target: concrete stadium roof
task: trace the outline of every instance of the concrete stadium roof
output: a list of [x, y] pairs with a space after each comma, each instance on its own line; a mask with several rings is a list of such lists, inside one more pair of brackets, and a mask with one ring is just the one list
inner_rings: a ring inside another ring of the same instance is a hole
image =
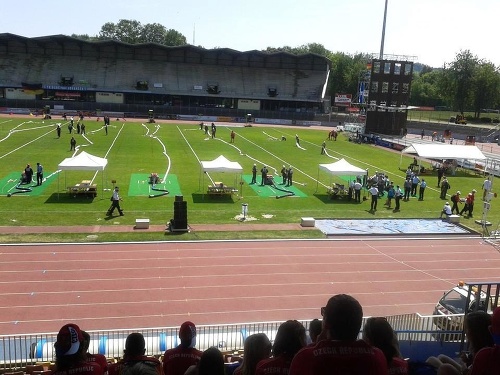
[[131, 44], [113, 40], [107, 40], [92, 42], [64, 35], [54, 35], [29, 38], [9, 33], [0, 33], [0, 53], [14, 53], [49, 54], [53, 56], [64, 56], [101, 57], [125, 59], [174, 62], [184, 63], [255, 67], [260, 68], [294, 69], [324, 71], [331, 68], [331, 61], [326, 57], [312, 53], [297, 55], [286, 52], [278, 52], [272, 53], [254, 50], [242, 52], [227, 48], [207, 49], [190, 45], [180, 46], [165, 46], [154, 43]]

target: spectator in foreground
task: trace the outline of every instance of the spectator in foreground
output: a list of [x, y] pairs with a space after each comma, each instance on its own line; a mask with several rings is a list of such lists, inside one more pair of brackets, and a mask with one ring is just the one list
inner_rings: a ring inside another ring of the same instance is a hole
[[164, 353], [163, 360], [163, 371], [164, 375], [183, 375], [190, 366], [197, 365], [202, 355], [202, 352], [196, 349], [196, 329], [195, 324], [189, 321], [185, 321], [181, 326], [178, 333], [180, 341], [180, 345], [175, 348], [169, 349]]
[[500, 307], [497, 307], [494, 311], [491, 320], [491, 324], [489, 328], [494, 343], [494, 347], [488, 347], [480, 349], [476, 354], [474, 358], [470, 375], [485, 375], [500, 374]]
[[292, 361], [289, 375], [309, 375], [338, 374], [347, 375], [351, 374], [376, 375], [387, 375], [387, 365], [383, 352], [362, 340], [356, 340], [361, 327], [363, 315], [362, 308], [358, 301], [351, 296], [343, 294], [339, 294], [330, 298], [326, 306], [321, 309], [323, 317], [323, 330], [327, 338], [319, 341], [314, 345], [304, 348], [297, 353]]
[[257, 365], [255, 375], [276, 374], [288, 374], [291, 362], [296, 353], [306, 345], [306, 332], [304, 326], [296, 320], [288, 320], [280, 325], [277, 332], [272, 349], [273, 357], [260, 361]]
[[442, 354], [437, 357], [429, 357], [426, 362], [436, 368], [438, 375], [455, 375], [468, 374], [470, 370], [475, 354], [483, 348], [493, 346], [493, 339], [489, 330], [491, 323], [491, 318], [489, 314], [483, 311], [477, 311], [469, 313], [465, 316], [464, 325], [464, 329], [469, 345], [469, 352], [462, 352], [458, 361]]
[[192, 366], [188, 368], [184, 375], [224, 375], [226, 374], [223, 355], [216, 347], [211, 347], [204, 351], [198, 364]]
[[247, 337], [244, 343], [244, 353], [243, 360], [240, 366], [236, 368], [233, 374], [236, 375], [254, 375], [256, 370], [257, 365], [260, 361], [269, 357], [271, 353], [271, 343], [268, 338], [266, 334], [262, 333], [256, 333], [258, 334], [253, 334]]
[[149, 357], [145, 355], [146, 349], [144, 336], [140, 333], [130, 333], [126, 340], [123, 358], [119, 362], [112, 364], [108, 367], [108, 375], [162, 375], [161, 361], [153, 357]]
[[386, 319], [382, 317], [371, 317], [366, 320], [363, 332], [363, 339], [371, 345], [378, 348], [383, 352], [386, 359], [389, 374], [396, 374], [407, 375], [409, 372], [408, 364], [402, 357], [399, 349], [399, 345], [396, 334]]
[[105, 356], [101, 354], [92, 354], [88, 352], [89, 347], [90, 343], [90, 335], [86, 331], [82, 331], [81, 330], [84, 341], [82, 343], [83, 348], [82, 349], [85, 354], [87, 363], [88, 362], [94, 362], [98, 364], [102, 368], [103, 372], [103, 373], [107, 373], [108, 369], [108, 365], [107, 360]]
[[71, 374], [86, 375], [103, 375], [103, 370], [96, 362], [86, 362], [86, 351], [83, 344], [84, 339], [80, 328], [75, 324], [66, 324], [60, 329], [54, 346], [56, 357], [55, 364], [55, 368], [53, 371], [53, 375], [67, 375]]

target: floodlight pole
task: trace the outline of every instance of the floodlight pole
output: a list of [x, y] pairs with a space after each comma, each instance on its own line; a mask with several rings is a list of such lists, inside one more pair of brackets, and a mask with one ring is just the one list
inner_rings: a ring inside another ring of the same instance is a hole
[[384, 50], [385, 32], [386, 22], [387, 14], [388, 0], [385, 0], [385, 6], [383, 22], [382, 35], [381, 41], [380, 54], [379, 56], [380, 60], [383, 60]]

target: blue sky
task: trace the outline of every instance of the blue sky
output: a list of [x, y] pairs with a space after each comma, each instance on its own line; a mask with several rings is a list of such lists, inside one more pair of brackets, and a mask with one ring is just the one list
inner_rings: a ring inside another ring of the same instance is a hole
[[[89, 0], [83, 1], [43, 0], [2, 1], [0, 31], [30, 37], [60, 34], [98, 34], [102, 25], [107, 22], [115, 23], [122, 19], [132, 19], [143, 23], [159, 23], [170, 29], [174, 29], [185, 35], [189, 43], [202, 46], [206, 48], [225, 47], [241, 51], [287, 46], [294, 47], [309, 43], [320, 43], [333, 52], [358, 53], [379, 53], [385, 0], [309, 0], [305, 1], [263, 0], [183, 0], [179, 1], [163, 0]], [[436, 67], [453, 61], [460, 50], [470, 50], [474, 55], [500, 66], [500, 27], [497, 20], [500, 16], [500, 0], [389, 0], [384, 53], [417, 57], [416, 61]]]

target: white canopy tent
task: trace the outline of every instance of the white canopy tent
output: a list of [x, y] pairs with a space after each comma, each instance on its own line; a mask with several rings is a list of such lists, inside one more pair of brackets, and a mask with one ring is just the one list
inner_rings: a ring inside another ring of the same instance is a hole
[[242, 166], [237, 162], [232, 162], [230, 161], [222, 155], [211, 161], [201, 161], [202, 168], [203, 172], [242, 172], [243, 170]]
[[107, 159], [95, 156], [88, 153], [84, 151], [75, 156], [70, 158], [66, 158], [58, 165], [58, 169], [63, 170], [82, 170], [103, 171], [107, 164]]
[[[204, 175], [211, 172], [226, 173], [232, 173], [236, 174], [234, 188], [237, 189], [237, 174], [242, 174], [243, 170], [242, 166], [238, 162], [234, 162], [230, 161], [222, 155], [211, 161], [202, 161], [200, 162], [202, 169], [202, 176], [201, 183], [204, 187]], [[214, 181], [209, 177], [213, 186]]]
[[412, 144], [401, 151], [402, 154], [415, 154], [422, 158], [435, 159], [462, 159], [481, 160], [485, 160], [486, 157], [477, 146], [471, 145], [434, 144]]
[[319, 180], [319, 170], [323, 170], [334, 176], [351, 176], [355, 177], [360, 176], [366, 176], [368, 172], [367, 170], [357, 167], [353, 165], [348, 162], [343, 158], [337, 161], [327, 164], [319, 164], [318, 175], [317, 183]]
[[439, 143], [439, 144], [417, 144], [412, 144], [401, 151], [400, 166], [401, 166], [403, 154], [411, 154], [416, 155], [420, 158], [428, 159], [441, 160], [451, 159], [452, 160], [466, 160], [483, 161], [487, 159], [486, 157], [476, 145], [456, 145]]
[[342, 159], [338, 160], [338, 161], [327, 164], [319, 164], [319, 168], [326, 171], [330, 174], [335, 175], [351, 176], [366, 175], [367, 171], [361, 168], [355, 166], [346, 161], [343, 157]]
[[[58, 165], [58, 169], [62, 171], [63, 170], [86, 171], [104, 171], [107, 164], [107, 159], [95, 156], [83, 151], [75, 156], [70, 158], [66, 158]], [[103, 173], [102, 182], [102, 190], [104, 187], [104, 175]], [[59, 176], [58, 178], [58, 192], [59, 190]]]

